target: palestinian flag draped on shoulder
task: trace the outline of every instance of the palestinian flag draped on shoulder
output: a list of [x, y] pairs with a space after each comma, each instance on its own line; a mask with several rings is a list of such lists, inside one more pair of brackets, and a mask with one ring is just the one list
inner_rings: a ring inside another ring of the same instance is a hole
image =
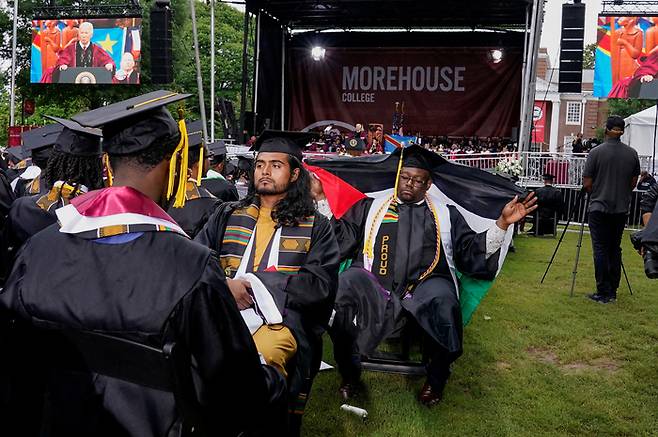
[[[494, 224], [505, 204], [518, 194], [522, 198], [526, 192], [504, 177], [496, 175], [474, 168], [451, 163], [442, 157], [419, 146], [413, 145], [403, 149], [399, 149], [389, 155], [374, 155], [358, 157], [338, 157], [320, 160], [307, 160], [306, 167], [318, 176], [334, 216], [339, 219], [358, 201], [366, 197], [378, 198], [391, 195], [394, 189], [398, 165], [402, 150], [406, 153], [420, 153], [431, 164], [433, 185], [427, 193], [434, 204], [453, 205], [458, 209], [472, 229], [477, 232], [484, 232]], [[468, 323], [475, 310], [490, 288], [493, 282], [474, 279], [456, 272], [459, 278], [460, 300], [464, 324]], [[500, 255], [499, 270], [501, 269], [512, 238], [513, 227], [510, 227]]]

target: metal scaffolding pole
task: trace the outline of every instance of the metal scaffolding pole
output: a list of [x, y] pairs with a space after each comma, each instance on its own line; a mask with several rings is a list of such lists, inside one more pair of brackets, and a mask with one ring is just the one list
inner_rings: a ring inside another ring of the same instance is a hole
[[211, 63], [210, 72], [210, 142], [215, 142], [215, 0], [210, 0], [210, 65]]
[[190, 8], [195, 56], [196, 70], [200, 115], [201, 116], [203, 137], [204, 141], [207, 141], [208, 135], [207, 131], [205, 107], [203, 91], [203, 86], [199, 50], [198, 36], [197, 32], [196, 19], [194, 0], [190, 0]]
[[15, 122], [15, 104], [16, 92], [15, 88], [16, 66], [17, 38], [18, 0], [14, 0], [13, 15], [12, 45], [11, 77], [10, 82], [10, 126], [14, 126]]
[[534, 0], [533, 7], [528, 49], [526, 54], [527, 63], [525, 82], [526, 86], [525, 91], [524, 104], [521, 110], [522, 119], [520, 133], [520, 138], [519, 151], [530, 151], [530, 137], [532, 122], [532, 108], [534, 104], [536, 81], [536, 70], [542, 23], [543, 22], [544, 0]]
[[241, 103], [240, 117], [240, 121], [239, 144], [246, 142], [246, 138], [244, 137], [244, 133], [246, 125], [245, 120], [246, 107], [247, 103], [248, 61], [248, 51], [249, 43], [248, 45], [249, 33], [249, 11], [245, 10], [244, 20], [243, 37], [242, 69]]
[[260, 52], [261, 20], [261, 13], [259, 10], [257, 14], [256, 31], [256, 44], [254, 56], [255, 60], [254, 65], [254, 77], [253, 96], [253, 119], [254, 135], [256, 135], [258, 130], [257, 121], [258, 96], [259, 74]]
[[281, 103], [280, 126], [280, 130], [285, 130], [285, 58], [286, 60], [285, 51], [285, 40], [286, 36], [285, 32], [285, 28], [282, 28], [281, 51]]

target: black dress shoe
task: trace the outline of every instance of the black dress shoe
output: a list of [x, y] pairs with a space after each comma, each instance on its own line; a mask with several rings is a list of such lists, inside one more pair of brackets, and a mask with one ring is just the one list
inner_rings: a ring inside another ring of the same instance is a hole
[[423, 386], [418, 396], [418, 400], [424, 405], [430, 407], [439, 404], [443, 397], [443, 387], [439, 390], [433, 388], [430, 384], [426, 382]]
[[358, 391], [360, 385], [360, 381], [345, 380], [345, 378], [341, 383], [338, 391], [339, 391], [340, 396], [343, 401], [347, 401], [354, 398]]
[[616, 302], [616, 295], [607, 295], [599, 294], [599, 292], [587, 295], [588, 298], [596, 302], [604, 304]]

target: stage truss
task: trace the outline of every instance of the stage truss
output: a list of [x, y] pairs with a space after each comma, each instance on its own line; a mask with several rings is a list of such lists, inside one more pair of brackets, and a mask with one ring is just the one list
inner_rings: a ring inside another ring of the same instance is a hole
[[104, 18], [127, 17], [142, 17], [142, 9], [136, 0], [132, 2], [124, 4], [81, 4], [74, 6], [67, 6], [45, 5], [41, 7], [34, 7], [34, 19], [43, 19], [56, 18], [60, 19], [73, 18]]
[[654, 0], [605, 0], [601, 3], [603, 8], [600, 15], [607, 16], [658, 16], [658, 3]]

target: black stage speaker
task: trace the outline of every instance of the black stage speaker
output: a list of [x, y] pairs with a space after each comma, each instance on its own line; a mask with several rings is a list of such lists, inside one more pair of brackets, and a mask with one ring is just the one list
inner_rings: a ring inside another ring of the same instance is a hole
[[562, 11], [562, 20], [561, 43], [559, 73], [559, 93], [580, 93], [582, 88], [582, 78], [584, 39], [585, 4], [580, 3], [580, 0], [575, 0], [575, 4], [564, 4]]
[[169, 0], [156, 0], [151, 10], [150, 17], [150, 29], [151, 79], [153, 84], [164, 84], [173, 82], [172, 36], [172, 14]]

